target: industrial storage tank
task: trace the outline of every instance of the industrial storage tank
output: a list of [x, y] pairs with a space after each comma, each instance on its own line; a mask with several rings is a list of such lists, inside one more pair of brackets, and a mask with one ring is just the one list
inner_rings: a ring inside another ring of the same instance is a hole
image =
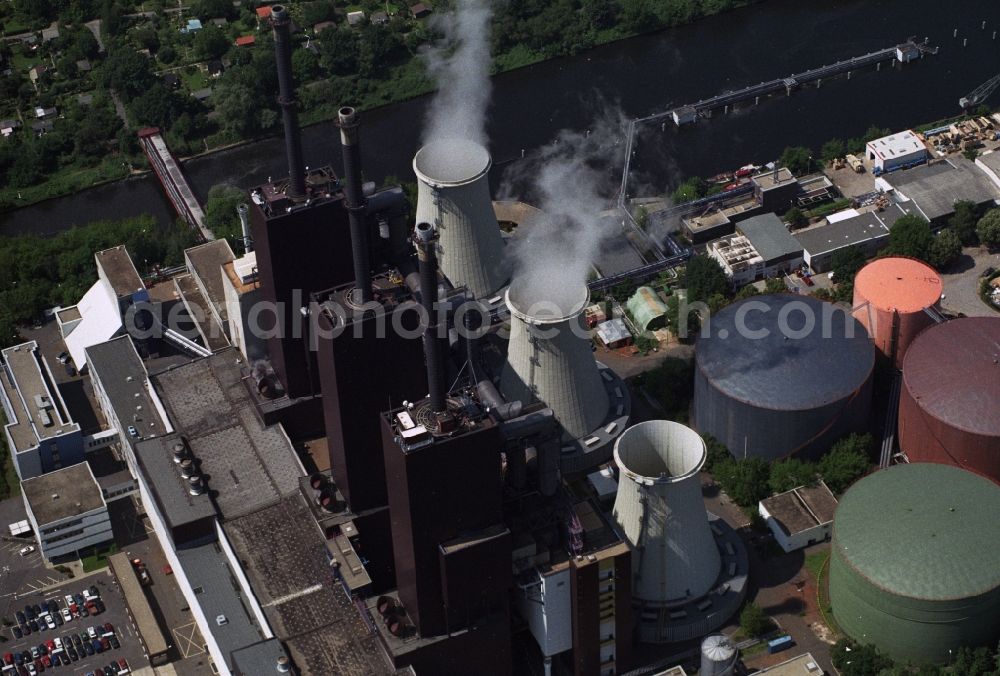
[[415, 221], [431, 223], [439, 232], [438, 253], [441, 270], [454, 286], [465, 286], [478, 298], [486, 300], [501, 289], [511, 278], [511, 262], [505, 255], [504, 244], [489, 192], [488, 173], [491, 166], [491, 158], [486, 148], [470, 140], [451, 138], [434, 141], [421, 148], [414, 157], [413, 168], [418, 180], [418, 197]]
[[721, 634], [713, 634], [705, 638], [701, 644], [701, 658], [698, 676], [730, 676], [734, 673], [739, 653], [734, 643], [728, 637]]
[[901, 367], [906, 350], [920, 331], [935, 323], [934, 315], [942, 293], [942, 280], [936, 271], [925, 263], [916, 259], [901, 257], [888, 257], [874, 260], [859, 271], [854, 281], [854, 316], [867, 330], [880, 354], [896, 367]]
[[957, 319], [933, 326], [921, 333], [911, 345], [903, 362], [903, 381], [900, 396], [899, 427], [899, 446], [910, 460], [952, 464], [985, 474], [1000, 483], [1000, 317], [970, 317]]
[[876, 353], [864, 329], [847, 311], [809, 296], [778, 294], [753, 297], [724, 308], [707, 322], [697, 343], [693, 418], [696, 429], [723, 442], [735, 457], [756, 456], [772, 460], [794, 455], [812, 458], [826, 451], [833, 442], [850, 433], [866, 431], [870, 409], [872, 376]]
[[853, 485], [842, 498], [834, 518], [830, 572], [830, 599], [836, 622], [845, 633], [862, 644], [872, 644], [898, 662], [945, 663], [959, 646], [995, 646], [1000, 635], [1000, 498], [1000, 488], [989, 480], [958, 468], [928, 462], [897, 465], [867, 476]]

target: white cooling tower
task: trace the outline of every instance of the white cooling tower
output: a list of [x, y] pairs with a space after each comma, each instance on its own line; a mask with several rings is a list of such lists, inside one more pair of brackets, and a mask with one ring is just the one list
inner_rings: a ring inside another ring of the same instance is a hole
[[713, 634], [705, 638], [701, 644], [701, 660], [698, 676], [730, 676], [734, 673], [738, 656], [738, 651], [734, 643], [726, 636], [719, 634]]
[[709, 525], [709, 519], [702, 497], [699, 473], [706, 459], [706, 447], [701, 437], [688, 427], [671, 421], [655, 420], [633, 425], [615, 443], [614, 458], [620, 472], [619, 486], [613, 512], [615, 518], [634, 550], [632, 558], [634, 599], [641, 601], [644, 608], [678, 606], [704, 595], [714, 586], [720, 570], [721, 559]]
[[489, 192], [488, 180], [491, 158], [485, 147], [466, 139], [445, 139], [432, 142], [420, 149], [414, 157], [413, 166], [418, 182], [418, 193], [416, 222], [427, 222], [436, 226], [439, 234], [438, 253], [440, 269], [455, 286], [465, 286], [478, 298], [487, 299], [498, 291], [509, 281], [511, 266], [505, 254], [503, 242]]
[[588, 288], [581, 283], [579, 289], [561, 293], [563, 299], [558, 302], [539, 296], [519, 278], [509, 288], [506, 295], [506, 303], [511, 313], [511, 325], [507, 361], [501, 374], [500, 389], [507, 401], [519, 400], [526, 404], [539, 400], [550, 407], [565, 433], [564, 439], [577, 439], [592, 433], [602, 425], [609, 412], [609, 399], [583, 325], [582, 314], [589, 300]]

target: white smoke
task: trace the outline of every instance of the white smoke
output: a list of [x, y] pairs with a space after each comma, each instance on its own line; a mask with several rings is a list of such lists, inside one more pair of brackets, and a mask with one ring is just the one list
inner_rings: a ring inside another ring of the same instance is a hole
[[624, 124], [620, 111], [606, 112], [588, 131], [561, 131], [554, 142], [542, 148], [537, 159], [514, 167], [505, 172], [504, 183], [530, 184], [533, 193], [528, 199], [546, 215], [509, 243], [508, 248], [515, 261], [514, 277], [520, 289], [519, 296], [524, 310], [533, 304], [553, 303], [564, 311], [570, 311], [579, 299], [581, 287], [586, 284], [603, 239], [618, 232], [618, 218], [610, 213], [618, 184], [609, 171], [621, 153]]
[[429, 73], [437, 84], [437, 91], [431, 103], [423, 135], [424, 144], [446, 138], [464, 138], [486, 146], [485, 117], [491, 94], [490, 69], [490, 29], [492, 14], [488, 0], [457, 0], [455, 11], [435, 15], [430, 22], [431, 29], [441, 33], [443, 37], [422, 52]]

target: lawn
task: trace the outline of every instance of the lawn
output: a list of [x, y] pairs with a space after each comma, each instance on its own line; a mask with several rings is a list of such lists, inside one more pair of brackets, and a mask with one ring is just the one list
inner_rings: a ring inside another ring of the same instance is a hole
[[86, 556], [81, 557], [84, 572], [88, 573], [108, 566], [107, 558], [117, 552], [117, 545], [113, 543], [99, 548], [97, 547], [91, 548], [91, 553]]
[[830, 551], [822, 551], [806, 555], [804, 564], [806, 568], [818, 583], [824, 573], [823, 569], [830, 555]]
[[0, 209], [23, 206], [51, 198], [75, 192], [109, 181], [125, 178], [130, 172], [119, 156], [112, 156], [96, 167], [81, 168], [73, 166], [66, 167], [48, 176], [44, 182], [23, 188], [16, 188], [8, 186], [0, 187]]

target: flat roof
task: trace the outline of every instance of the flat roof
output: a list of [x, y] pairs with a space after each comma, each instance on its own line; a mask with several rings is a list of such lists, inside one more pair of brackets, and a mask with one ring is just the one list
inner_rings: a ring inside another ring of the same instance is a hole
[[[223, 272], [229, 280], [230, 284], [234, 287], [238, 294], [243, 294], [254, 290], [260, 287], [259, 275], [255, 275], [251, 281], [245, 282], [241, 278], [236, 272], [235, 261], [231, 261], [223, 265]], [[242, 261], [250, 256], [249, 255], [237, 260]]]
[[995, 150], [980, 154], [976, 159], [976, 163], [982, 165], [991, 170], [995, 173], [1000, 172], [1000, 151]]
[[171, 528], [176, 528], [184, 524], [215, 516], [216, 510], [207, 492], [197, 496], [191, 495], [187, 482], [180, 474], [179, 468], [173, 461], [173, 448], [175, 444], [182, 443], [181, 436], [173, 434], [142, 441], [135, 445], [135, 456], [143, 470], [143, 476], [153, 493], [161, 512]]
[[170, 430], [160, 414], [160, 402], [153, 399], [146, 369], [139, 356], [130, 337], [128, 335], [85, 348], [92, 379], [98, 380], [122, 426], [135, 426], [140, 438], [159, 437], [167, 434]]
[[783, 186], [796, 181], [795, 177], [789, 169], [782, 167], [776, 172], [772, 170], [757, 174], [751, 177], [752, 181], [763, 190], [769, 190], [774, 188]]
[[[201, 546], [176, 550], [176, 554], [210, 627], [211, 633], [225, 657], [227, 665], [231, 668], [233, 652], [264, 640], [264, 636], [254, 617], [248, 601], [242, 597], [242, 589], [231, 568], [228, 560], [217, 540]], [[226, 621], [220, 625], [217, 621], [218, 616], [224, 616]]]
[[724, 211], [714, 211], [707, 214], [683, 219], [686, 227], [693, 232], [729, 224], [730, 220]]
[[227, 321], [227, 310], [225, 302], [222, 266], [234, 260], [235, 256], [228, 242], [224, 239], [219, 239], [185, 250], [185, 256], [189, 264], [189, 269], [200, 279], [203, 286], [203, 293], [219, 314], [223, 323]]
[[963, 158], [955, 158], [886, 174], [880, 177], [895, 189], [897, 193], [914, 202], [921, 215], [931, 221], [954, 212], [954, 202], [966, 199], [980, 205], [1000, 199], [1000, 190], [975, 164]]
[[836, 499], [825, 484], [821, 480], [815, 487], [803, 486], [772, 496], [761, 501], [765, 508], [787, 535], [792, 535], [803, 532], [815, 527], [832, 522], [837, 504]]
[[911, 130], [901, 132], [870, 141], [866, 145], [867, 149], [877, 155], [882, 159], [893, 159], [899, 157], [911, 155], [919, 151], [926, 151], [926, 147]]
[[325, 540], [313, 518], [302, 494], [297, 490], [273, 505], [225, 522], [223, 527], [248, 577], [267, 618], [277, 637], [284, 641], [294, 661], [305, 673], [362, 676], [394, 673], [375, 634], [371, 633], [352, 600], [330, 565]]
[[82, 317], [78, 306], [76, 305], [59, 310], [57, 314], [60, 321], [66, 323], [81, 319]]
[[802, 254], [803, 247], [791, 234], [778, 216], [773, 213], [767, 213], [738, 222], [736, 227], [749, 239], [754, 248], [766, 263]]
[[166, 652], [168, 648], [163, 632], [153, 613], [149, 602], [141, 586], [134, 569], [126, 553], [120, 552], [108, 557], [108, 561], [127, 603], [130, 613], [138, 628], [139, 634], [149, 654], [158, 655]]
[[767, 674], [771, 676], [819, 676], [824, 673], [822, 669], [811, 653], [807, 653], [790, 659], [786, 661], [773, 666], [762, 669], [758, 674]]
[[[194, 277], [189, 273], [176, 276], [172, 279], [188, 311], [188, 314], [195, 325], [207, 348], [214, 352], [228, 346], [229, 342], [224, 333], [222, 328], [209, 308], [209, 301], [202, 292]], [[221, 267], [220, 269], [220, 284], [221, 282]]]
[[202, 462], [202, 471], [210, 476], [209, 487], [217, 493], [215, 501], [225, 518], [235, 518], [266, 506], [298, 490], [298, 477], [305, 473], [286, 434], [280, 425], [264, 427], [256, 416], [251, 398], [238, 363], [243, 361], [235, 348], [229, 347], [209, 357], [195, 360], [152, 375], [151, 379], [177, 431], [184, 436], [191, 451]]
[[[49, 374], [43, 367], [43, 359], [36, 341], [31, 341], [2, 350], [3, 365], [0, 382], [6, 398], [11, 404], [12, 410], [6, 412], [11, 416], [6, 427], [14, 443], [16, 452], [23, 452], [37, 447], [41, 441], [55, 438], [80, 429], [78, 424], [71, 419], [55, 384], [51, 382]], [[46, 398], [44, 408], [51, 424], [45, 425], [36, 400], [38, 396]]]
[[98, 509], [105, 506], [102, 492], [87, 462], [83, 462], [23, 481], [21, 485], [25, 498], [39, 527]]
[[817, 256], [874, 239], [887, 238], [889, 234], [889, 228], [876, 212], [866, 212], [856, 216], [798, 231], [794, 236], [803, 250], [813, 256]]
[[279, 640], [274, 637], [243, 648], [233, 651], [232, 658], [235, 669], [240, 673], [249, 674], [258, 669], [265, 670], [265, 665], [277, 665], [280, 658], [288, 658], [288, 654]]
[[126, 297], [145, 288], [131, 258], [124, 245], [119, 246], [97, 252], [95, 256], [98, 266], [102, 269], [112, 288], [118, 297]]

